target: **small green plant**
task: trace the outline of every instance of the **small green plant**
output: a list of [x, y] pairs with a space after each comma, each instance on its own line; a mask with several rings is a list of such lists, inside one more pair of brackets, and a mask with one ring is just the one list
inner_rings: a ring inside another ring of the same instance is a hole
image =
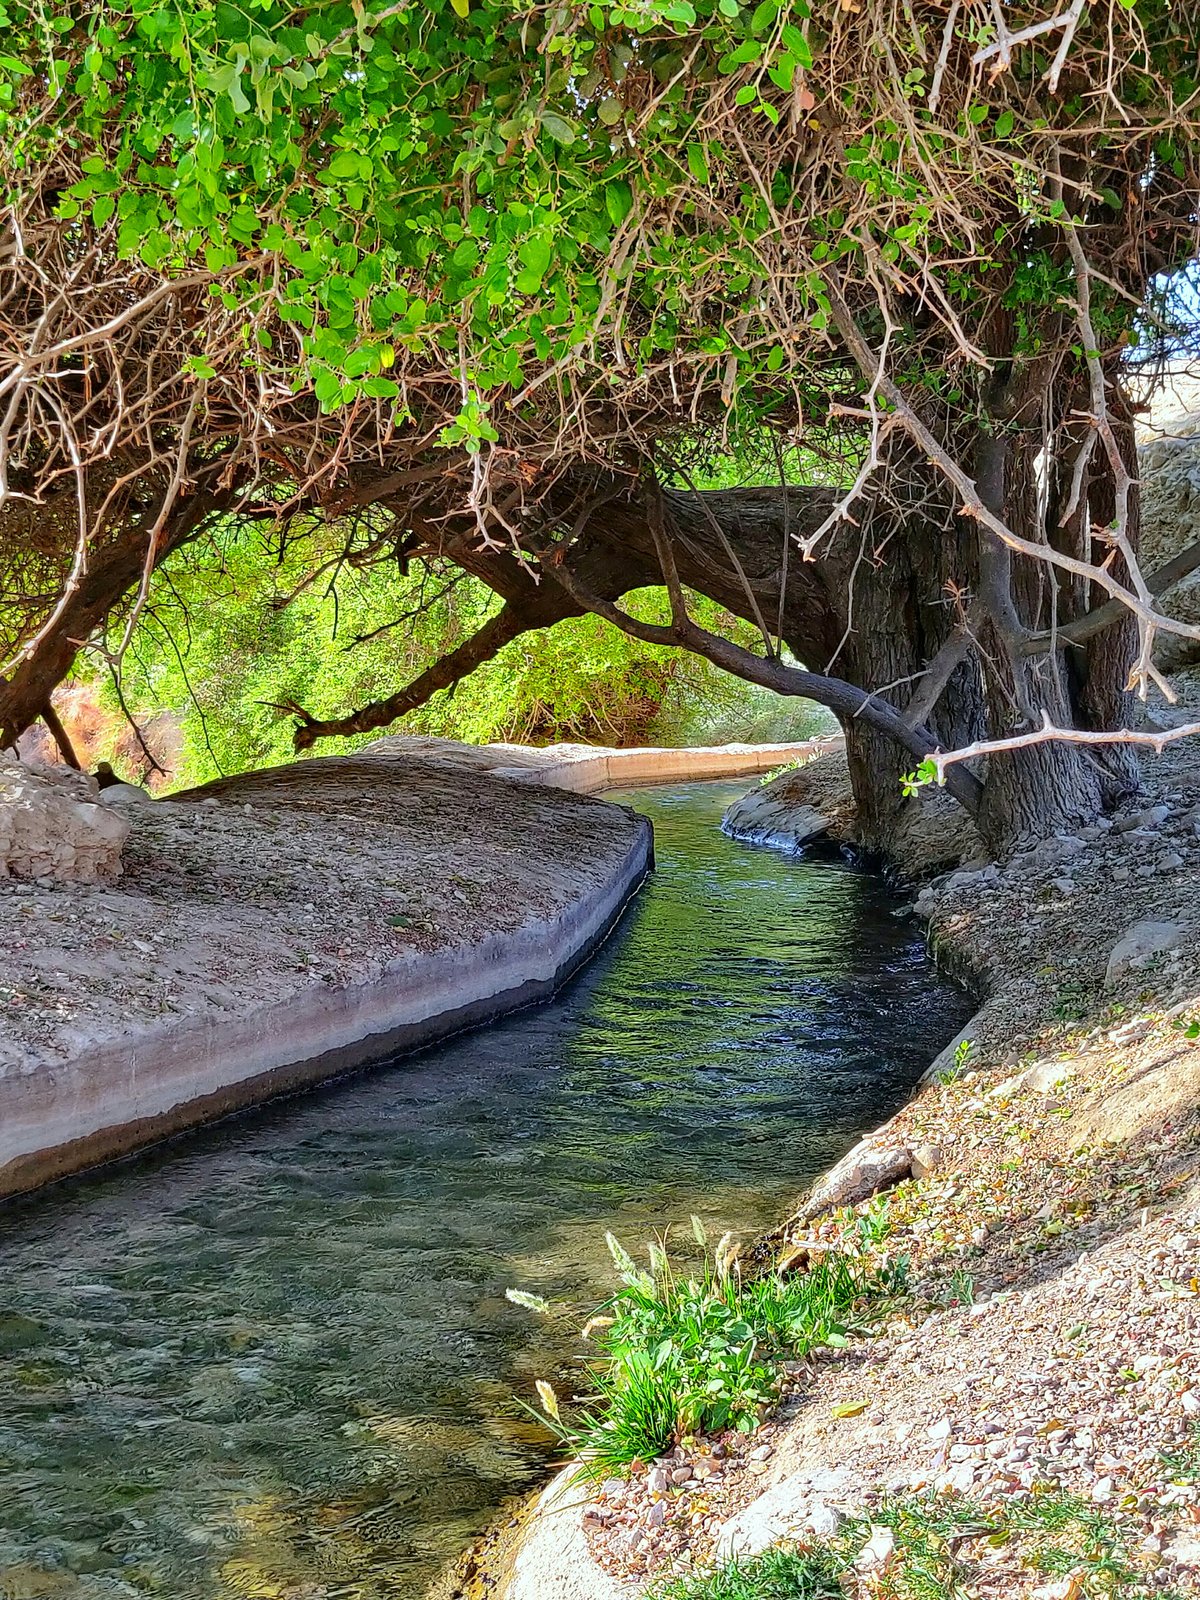
[[652, 1591], [653, 1600], [844, 1600], [845, 1591], [840, 1582], [840, 1573], [845, 1570], [836, 1553], [827, 1547], [817, 1547], [811, 1550], [773, 1549], [751, 1560], [735, 1562], [709, 1574], [667, 1580]]
[[807, 758], [798, 757], [774, 768], [762, 774], [759, 785], [765, 787], [788, 773], [799, 769], [807, 763]]
[[1174, 1020], [1172, 1025], [1187, 1041], [1194, 1041], [1200, 1038], [1200, 1017], [1193, 1016], [1189, 1017], [1180, 1017]]
[[914, 798], [922, 788], [932, 785], [944, 786], [945, 779], [936, 759], [928, 756], [912, 771], [902, 775], [901, 780], [902, 795], [906, 798]]
[[[678, 1273], [661, 1244], [650, 1245], [648, 1270], [641, 1269], [611, 1233], [606, 1238], [623, 1287], [584, 1330], [594, 1334], [599, 1357], [588, 1366], [592, 1392], [581, 1401], [577, 1421], [562, 1419], [557, 1396], [547, 1402], [548, 1386], [539, 1386], [544, 1408], [560, 1437], [596, 1473], [611, 1472], [662, 1454], [686, 1435], [736, 1429], [750, 1433], [779, 1395], [782, 1362], [822, 1345], [843, 1346], [852, 1334], [868, 1331], [881, 1316], [884, 1302], [903, 1286], [903, 1262], [875, 1272], [839, 1253], [820, 1260], [808, 1271], [782, 1280], [772, 1274], [744, 1283], [726, 1235], [711, 1253], [699, 1218], [693, 1218], [693, 1234], [703, 1254], [698, 1269]], [[521, 1305], [530, 1298], [509, 1293]]]
[[1056, 1020], [1067, 1022], [1078, 1022], [1086, 1016], [1089, 1008], [1089, 990], [1087, 985], [1077, 980], [1067, 980], [1058, 986], [1052, 1010], [1052, 1014]]
[[969, 1063], [975, 1047], [974, 1039], [962, 1038], [955, 1046], [951, 1062], [941, 1075], [941, 1083], [952, 1084], [960, 1078]]
[[855, 1220], [855, 1231], [863, 1248], [875, 1247], [881, 1245], [893, 1231], [894, 1225], [890, 1212], [890, 1196], [882, 1195], [871, 1201]]
[[951, 1274], [945, 1290], [945, 1304], [966, 1307], [971, 1306], [975, 1299], [975, 1285], [973, 1276], [963, 1268], [957, 1268]]

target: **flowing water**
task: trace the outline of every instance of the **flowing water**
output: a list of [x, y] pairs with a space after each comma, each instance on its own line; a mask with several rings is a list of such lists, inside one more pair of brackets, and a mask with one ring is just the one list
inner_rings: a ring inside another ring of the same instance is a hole
[[900, 1104], [922, 1067], [965, 1019], [967, 999], [928, 965], [919, 936], [879, 879], [844, 864], [792, 859], [730, 842], [717, 831], [722, 809], [742, 786], [705, 784], [619, 796], [652, 817], [659, 869], [615, 937], [558, 1000], [437, 1048], [227, 1123], [0, 1212], [0, 1597], [166, 1597], [170, 1600], [414, 1600], [506, 1495], [545, 1472], [547, 1440], [511, 1401], [561, 1354], [552, 1337], [503, 1297], [510, 1285], [588, 1306], [612, 1285], [602, 1238], [610, 1225], [632, 1246], [697, 1210], [717, 1229], [774, 1221], [801, 1184]]

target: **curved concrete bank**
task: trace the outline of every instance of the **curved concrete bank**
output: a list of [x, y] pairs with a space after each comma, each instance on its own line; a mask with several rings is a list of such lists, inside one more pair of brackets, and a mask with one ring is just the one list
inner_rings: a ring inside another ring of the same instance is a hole
[[[6, 883], [0, 916], [21, 929], [28, 976], [0, 964], [0, 1196], [24, 1191], [268, 1098], [336, 1076], [386, 1054], [420, 1047], [548, 996], [584, 962], [612, 929], [653, 864], [651, 825], [626, 810], [571, 796], [546, 796], [490, 775], [335, 757], [218, 784], [175, 802], [133, 806], [126, 878], [115, 890]], [[76, 1012], [65, 1025], [48, 1006], [42, 1029], [20, 1035], [9, 1019], [26, 1022], [48, 967], [51, 994], [69, 987]], [[345, 904], [322, 902], [330, 928], [305, 895], [321, 893], [320, 875], [338, 855], [349, 855], [352, 873], [337, 884]], [[114, 971], [123, 971], [131, 998], [124, 1008], [111, 1000]], [[161, 881], [183, 857], [179, 893]], [[318, 959], [311, 954], [358, 935], [357, 943]], [[8, 995], [17, 995], [21, 1010], [6, 1010]], [[352, 932], [338, 931], [339, 909]]]
[[489, 772], [494, 776], [589, 795], [613, 789], [756, 775], [842, 747], [840, 734], [799, 742], [755, 745], [735, 744], [677, 749], [656, 747], [626, 749], [560, 744], [540, 748], [500, 744], [479, 747], [402, 735], [377, 740], [359, 752], [360, 756], [390, 760], [418, 757]]

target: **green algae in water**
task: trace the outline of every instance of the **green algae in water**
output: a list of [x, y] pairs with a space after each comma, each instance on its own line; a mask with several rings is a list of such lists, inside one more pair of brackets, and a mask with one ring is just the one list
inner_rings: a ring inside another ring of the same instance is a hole
[[0, 1214], [0, 1476], [0, 1597], [96, 1600], [153, 1595], [188, 1600], [414, 1600], [508, 1495], [542, 1476], [552, 1443], [511, 1401], [563, 1358], [555, 1333], [504, 1300], [511, 1284], [586, 1307], [613, 1287], [604, 1229], [634, 1243], [699, 1210], [715, 1231], [770, 1223], [803, 1183], [900, 1103], [926, 1062], [966, 1018], [968, 1002], [928, 966], [921, 941], [879, 881], [844, 865], [796, 860], [730, 843], [716, 831], [723, 807], [742, 786], [706, 785], [623, 796], [655, 820], [659, 870], [619, 934], [558, 1001], [437, 1049], [227, 1124]]

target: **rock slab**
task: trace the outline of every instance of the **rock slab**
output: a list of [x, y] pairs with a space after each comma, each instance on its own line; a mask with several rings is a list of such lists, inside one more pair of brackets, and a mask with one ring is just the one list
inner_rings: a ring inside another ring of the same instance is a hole
[[0, 763], [0, 876], [34, 880], [88, 884], [113, 880], [121, 876], [121, 852], [131, 829], [127, 818], [99, 804], [95, 781], [81, 773], [31, 769], [11, 759]]
[[1129, 973], [1145, 966], [1153, 959], [1179, 947], [1186, 935], [1186, 930], [1178, 923], [1171, 921], [1147, 919], [1132, 924], [1114, 946], [1109, 957], [1104, 984], [1110, 988]]

